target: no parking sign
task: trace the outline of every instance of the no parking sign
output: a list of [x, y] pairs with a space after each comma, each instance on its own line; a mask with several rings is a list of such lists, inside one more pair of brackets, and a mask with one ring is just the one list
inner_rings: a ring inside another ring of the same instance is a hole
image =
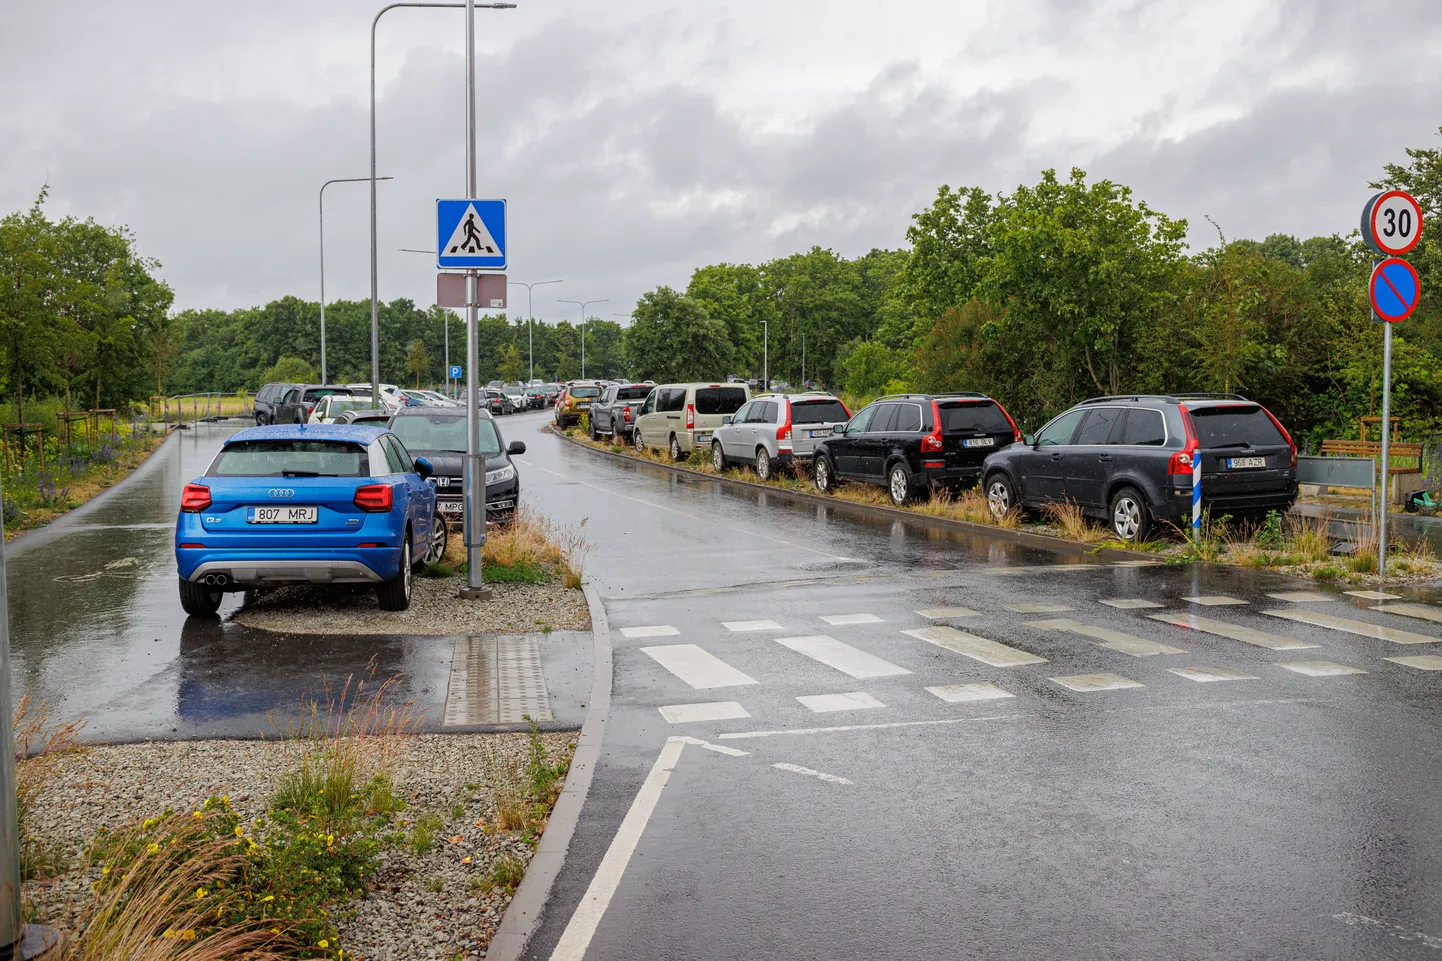
[[1377, 317], [1390, 323], [1401, 321], [1414, 311], [1420, 298], [1420, 282], [1415, 269], [1406, 261], [1395, 256], [1381, 261], [1373, 270], [1369, 284], [1370, 299]]

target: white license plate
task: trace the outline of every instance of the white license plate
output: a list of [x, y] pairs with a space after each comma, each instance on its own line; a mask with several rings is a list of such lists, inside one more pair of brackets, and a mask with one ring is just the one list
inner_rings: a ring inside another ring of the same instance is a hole
[[809, 431], [808, 436], [812, 438], [820, 438], [832, 436], [832, 429], [830, 428], [814, 430]]
[[247, 508], [247, 522], [258, 524], [315, 524], [318, 518], [318, 508], [314, 506], [302, 507], [289, 507], [254, 506]]
[[697, 445], [703, 445], [709, 443], [710, 439], [710, 434], [696, 434], [694, 443]]
[[442, 514], [463, 514], [463, 501], [445, 501], [437, 503], [437, 511]]
[[963, 446], [967, 448], [988, 447], [995, 446], [995, 438], [991, 437], [976, 438], [964, 439]]
[[1227, 458], [1227, 465], [1229, 469], [1264, 468], [1266, 465], [1266, 457], [1239, 457], [1237, 458]]

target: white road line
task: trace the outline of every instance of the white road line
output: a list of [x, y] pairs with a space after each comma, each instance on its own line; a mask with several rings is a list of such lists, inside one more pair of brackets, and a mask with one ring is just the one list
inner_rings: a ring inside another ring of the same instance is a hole
[[1149, 614], [1148, 618], [1178, 626], [1239, 641], [1272, 650], [1286, 650], [1314, 648], [1319, 646], [1287, 637], [1194, 614]]
[[866, 692], [850, 692], [845, 693], [805, 696], [800, 696], [795, 699], [812, 712], [820, 713], [855, 710], [867, 710], [885, 708], [884, 704]]
[[747, 718], [751, 716], [738, 702], [728, 701], [724, 702], [708, 702], [662, 706], [657, 709], [665, 720], [670, 724], [739, 719]]
[[771, 766], [777, 769], [807, 775], [831, 783], [846, 785], [853, 785], [851, 781], [843, 777], [829, 774], [795, 764], [785, 763], [776, 763]]
[[1104, 569], [1107, 565], [1078, 563], [1068, 564], [1025, 566], [1020, 566], [986, 569], [986, 573], [998, 575], [1007, 575], [1043, 572], [1057, 572]]
[[1024, 622], [1025, 626], [1076, 634], [1093, 640], [1101, 647], [1138, 657], [1162, 654], [1188, 653], [1181, 649], [1107, 628], [1083, 624], [1071, 619], [1050, 619], [1041, 621]]
[[1430, 644], [1442, 642], [1441, 638], [1390, 628], [1310, 610], [1288, 610], [1262, 611], [1267, 615], [1371, 638], [1384, 640], [1399, 644]]
[[1360, 590], [1358, 591], [1343, 591], [1344, 594], [1364, 599], [1381, 601], [1388, 600], [1399, 600], [1402, 596], [1374, 590]]
[[1439, 623], [1442, 623], [1442, 609], [1428, 605], [1411, 603], [1384, 603], [1371, 607], [1372, 610]]
[[1154, 609], [1163, 607], [1164, 605], [1149, 600], [1139, 599], [1100, 599], [1100, 603], [1114, 608], [1126, 610], [1139, 609]]
[[1442, 670], [1442, 656], [1436, 655], [1417, 655], [1415, 656], [1408, 656], [1384, 658], [1384, 660], [1401, 665], [1422, 670]]
[[903, 631], [906, 635], [914, 637], [994, 667], [1008, 667], [1046, 663], [1046, 659], [949, 626], [936, 626], [926, 628]]
[[1165, 566], [1166, 562], [1158, 560], [1126, 560], [1115, 562], [1110, 566], [1124, 568], [1139, 568]]
[[769, 536], [752, 529], [722, 523], [713, 517], [691, 513], [622, 493], [590, 483], [530, 462], [526, 466], [533, 467], [570, 482], [623, 499], [713, 525], [724, 529], [743, 534], [752, 539], [761, 539], [825, 557], [844, 563], [854, 563], [858, 561], [804, 545]]
[[1049, 678], [1052, 682], [1076, 692], [1095, 692], [1144, 687], [1140, 682], [1115, 674], [1105, 673], [1055, 677]]
[[1284, 592], [1270, 593], [1266, 596], [1276, 599], [1294, 603], [1316, 603], [1332, 601], [1339, 599], [1333, 595], [1304, 591]]
[[1349, 675], [1369, 673], [1364, 670], [1328, 661], [1306, 661], [1300, 662], [1277, 663], [1277, 666], [1296, 673], [1314, 677]]
[[750, 753], [722, 745], [716, 745], [695, 737], [684, 736], [679, 739], [686, 743], [728, 756], [735, 757], [748, 757]]
[[979, 612], [966, 607], [939, 607], [918, 610], [914, 613], [932, 620], [962, 617], [979, 616]]
[[664, 668], [695, 689], [704, 689], [755, 684], [757, 681], [694, 644], [673, 645], [641, 648], [642, 652], [648, 655]]
[[1227, 668], [1210, 666], [1197, 666], [1199, 667], [1168, 668], [1170, 673], [1198, 682], [1213, 682], [1233, 680], [1258, 679], [1258, 677]]
[[1200, 595], [1180, 598], [1190, 603], [1206, 606], [1228, 606], [1247, 605], [1247, 601], [1223, 595]]
[[977, 723], [996, 720], [1014, 720], [1032, 716], [1028, 714], [1017, 713], [1012, 714], [910, 721], [889, 722], [870, 724], [743, 732], [724, 733], [716, 736], [718, 740], [739, 740], [763, 738], [785, 735], [804, 735], [869, 730], [875, 730], [970, 723]]
[[1021, 603], [1013, 605], [1005, 605], [1007, 609], [1014, 612], [1026, 614], [1067, 612], [1074, 609], [1067, 605], [1048, 603]]
[[857, 679], [902, 675], [912, 673], [906, 669], [825, 635], [813, 636], [778, 638], [777, 643]]
[[627, 627], [621, 628], [621, 632], [624, 637], [630, 639], [664, 636], [678, 636], [681, 632], [672, 625], [652, 625], [648, 626]]
[[775, 620], [761, 620], [723, 622], [723, 626], [732, 632], [747, 632], [783, 629]]
[[949, 703], [962, 703], [987, 700], [1011, 698], [1015, 695], [990, 682], [981, 682], [927, 687], [924, 690]]
[[869, 613], [855, 613], [851, 614], [821, 616], [820, 619], [832, 626], [839, 626], [883, 623], [883, 619]]
[[568, 923], [551, 955], [551, 961], [582, 961], [598, 925], [611, 901], [648, 821], [687, 742], [678, 738], [668, 738], [623, 820], [591, 882]]

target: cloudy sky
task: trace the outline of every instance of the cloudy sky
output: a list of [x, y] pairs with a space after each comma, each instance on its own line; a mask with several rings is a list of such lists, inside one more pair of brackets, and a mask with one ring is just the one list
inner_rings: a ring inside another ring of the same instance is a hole
[[[1052, 166], [1125, 182], [1150, 204], [1191, 223], [1194, 246], [1212, 243], [1208, 214], [1231, 236], [1349, 232], [1383, 163], [1404, 158], [1404, 147], [1441, 145], [1442, 2], [1425, 0], [519, 0], [519, 10], [478, 12], [479, 194], [509, 198], [512, 280], [566, 280], [535, 292], [537, 317], [575, 316], [555, 299], [608, 299], [593, 315], [627, 314], [640, 294], [661, 283], [683, 287], [694, 266], [726, 260], [754, 262], [820, 244], [847, 255], [904, 244], [908, 220], [945, 183], [1007, 191]], [[129, 225], [176, 291], [178, 307], [246, 307], [288, 294], [318, 297], [317, 189], [325, 179], [368, 174], [368, 36], [380, 0], [256, 0], [227, 4], [179, 0], [2, 0], [0, 25], [0, 212], [27, 207], [48, 176], [51, 211]], [[397, 250], [434, 245], [434, 199], [465, 194], [463, 12], [397, 9], [381, 18], [378, 36], [378, 173], [396, 178], [379, 186], [380, 296], [434, 302], [434, 269], [427, 257]], [[367, 185], [338, 183], [326, 191], [327, 295], [358, 299], [369, 296]]]

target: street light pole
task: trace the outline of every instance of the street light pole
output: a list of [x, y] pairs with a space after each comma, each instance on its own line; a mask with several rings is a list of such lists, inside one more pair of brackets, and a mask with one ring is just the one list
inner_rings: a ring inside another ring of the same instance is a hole
[[559, 303], [575, 304], [581, 307], [581, 324], [580, 328], [581, 340], [581, 378], [585, 380], [585, 336], [586, 306], [609, 302], [609, 299], [587, 301], [567, 300], [558, 300]]
[[[447, 396], [454, 400], [452, 388], [452, 379], [450, 375], [449, 354], [449, 309], [443, 308], [444, 314], [443, 322], [444, 364], [446, 368]], [[412, 248], [398, 248], [402, 252], [407, 252], [425, 254], [432, 257], [437, 256], [435, 251]]]
[[[360, 182], [372, 179], [364, 177], [361, 178], [338, 178], [326, 181], [321, 187], [319, 193], [320, 273], [320, 346], [321, 372], [321, 385], [328, 385], [325, 314], [326, 303], [324, 281], [324, 246], [323, 201], [325, 187], [335, 182]], [[374, 178], [378, 180], [392, 180], [393, 176]]]
[[562, 283], [564, 280], [552, 280], [554, 281], [532, 282], [528, 283], [508, 281], [508, 285], [524, 286], [528, 292], [528, 336], [529, 372], [528, 379], [534, 379], [533, 329], [532, 288], [536, 286]]

